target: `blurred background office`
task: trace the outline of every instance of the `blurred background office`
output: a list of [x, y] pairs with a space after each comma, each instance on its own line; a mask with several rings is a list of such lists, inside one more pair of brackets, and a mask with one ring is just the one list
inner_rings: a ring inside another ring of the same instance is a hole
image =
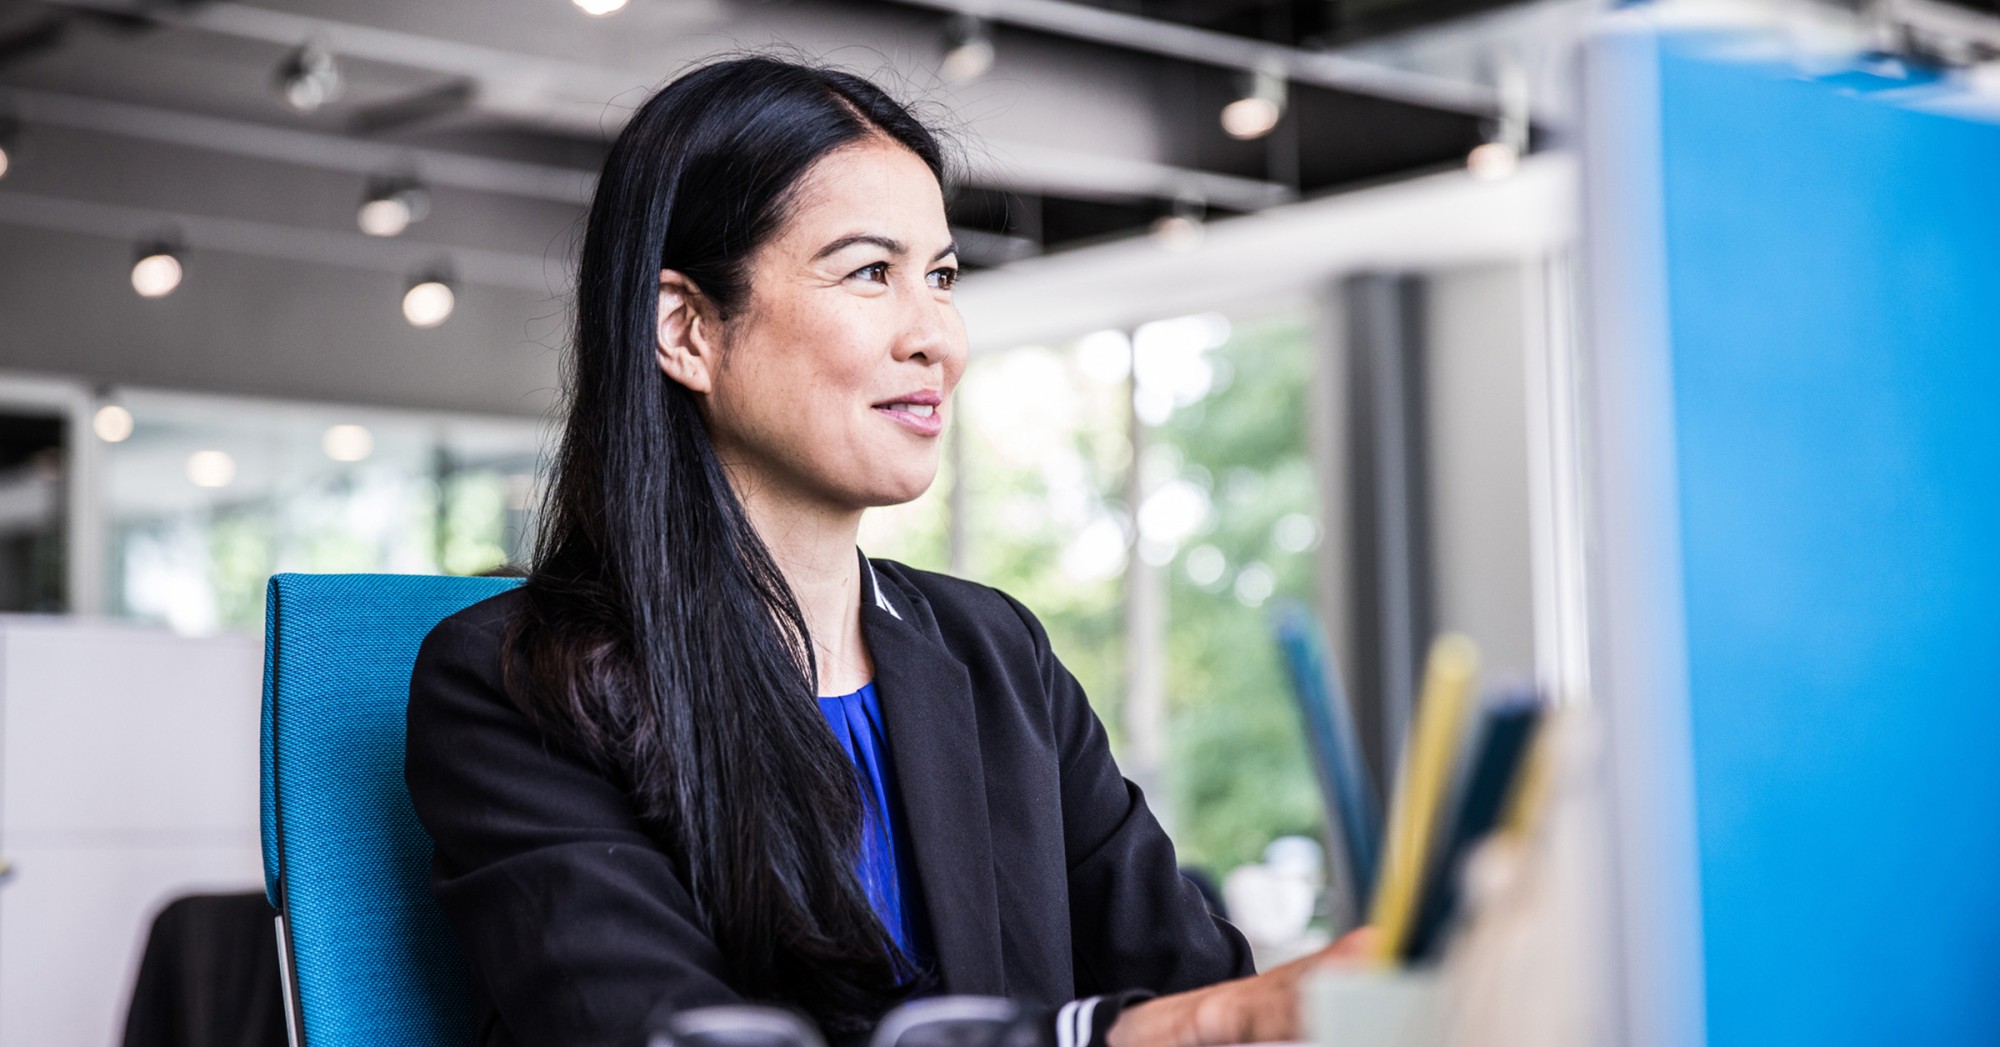
[[[0, 847], [13, 872], [0, 894], [0, 1043], [103, 1043], [119, 1037], [151, 919], [174, 896], [257, 889], [257, 725], [266, 579], [280, 571], [482, 574], [527, 563], [557, 398], [578, 223], [607, 143], [646, 92], [707, 55], [774, 46], [873, 76], [952, 134], [962, 160], [947, 206], [967, 275], [956, 294], [973, 346], [939, 482], [918, 502], [873, 514], [862, 537], [867, 552], [1001, 586], [1038, 612], [1190, 866], [1213, 879], [1268, 961], [1300, 951], [1356, 920], [1322, 851], [1322, 790], [1271, 622], [1279, 607], [1304, 606], [1322, 631], [1381, 791], [1409, 725], [1424, 645], [1441, 630], [1470, 635], [1491, 669], [1569, 703], [1588, 700], [1587, 461], [1578, 346], [1578, 43], [1612, 5], [1581, 0], [442, 0], [10, 0], [0, 4], [0, 604]], [[1866, 42], [1874, 16], [1831, 6], [1810, 22]]]

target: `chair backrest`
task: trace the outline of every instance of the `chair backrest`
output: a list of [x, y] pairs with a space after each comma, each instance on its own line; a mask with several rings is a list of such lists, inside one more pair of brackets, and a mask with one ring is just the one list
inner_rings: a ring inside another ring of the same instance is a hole
[[518, 584], [517, 579], [376, 575], [280, 575], [268, 587], [262, 741], [262, 840], [267, 893], [278, 912], [280, 959], [286, 978], [287, 1018], [295, 1047], [342, 1047], [349, 1044], [468, 1045], [473, 1039], [467, 978], [455, 943], [427, 888], [432, 844], [412, 811], [403, 776], [409, 677], [421, 640], [443, 617]]

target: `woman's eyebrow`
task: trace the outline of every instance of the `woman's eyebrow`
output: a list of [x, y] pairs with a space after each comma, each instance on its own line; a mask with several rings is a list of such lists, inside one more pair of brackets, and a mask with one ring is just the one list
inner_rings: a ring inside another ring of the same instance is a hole
[[[905, 254], [909, 248], [900, 241], [880, 234], [853, 234], [836, 239], [820, 249], [813, 257], [814, 262], [852, 246], [865, 245], [875, 246], [893, 254]], [[933, 263], [943, 258], [957, 253], [958, 249], [955, 241], [950, 241], [929, 260]]]
[[853, 234], [836, 239], [823, 247], [813, 256], [814, 262], [852, 246], [865, 244], [879, 247], [893, 254], [901, 254], [907, 251], [907, 246], [892, 238], [875, 234]]

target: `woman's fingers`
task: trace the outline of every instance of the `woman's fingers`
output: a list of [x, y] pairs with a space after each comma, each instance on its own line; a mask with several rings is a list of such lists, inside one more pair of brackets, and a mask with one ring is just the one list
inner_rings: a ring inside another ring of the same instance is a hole
[[1363, 926], [1346, 934], [1317, 954], [1327, 960], [1361, 960], [1373, 955], [1380, 938], [1380, 932], [1372, 926]]
[[1373, 927], [1364, 927], [1349, 933], [1321, 950], [1261, 974], [1149, 1001], [1125, 1011], [1110, 1032], [1110, 1047], [1223, 1047], [1235, 1044], [1298, 1040], [1302, 1034], [1299, 984], [1304, 974], [1321, 965], [1353, 966], [1366, 961], [1377, 947], [1379, 935]]
[[1243, 1034], [1239, 1042], [1293, 1041], [1303, 1037], [1301, 985], [1305, 975], [1313, 969], [1327, 965], [1354, 966], [1366, 961], [1378, 945], [1379, 933], [1372, 927], [1362, 927], [1343, 936], [1319, 951], [1255, 977], [1227, 985], [1244, 987], [1232, 1002], [1241, 1009], [1236, 1022]]

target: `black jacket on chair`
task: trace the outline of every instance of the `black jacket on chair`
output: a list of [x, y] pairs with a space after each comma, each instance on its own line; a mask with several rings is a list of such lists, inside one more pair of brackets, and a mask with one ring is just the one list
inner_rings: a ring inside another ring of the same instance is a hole
[[[1211, 916], [1199, 893], [1179, 875], [1169, 839], [1111, 758], [1104, 731], [1076, 681], [1053, 655], [1043, 628], [1018, 602], [994, 589], [885, 561], [863, 560], [862, 620], [943, 992], [1011, 997], [1045, 1007], [1124, 990], [1179, 991], [1253, 973], [1250, 949], [1235, 929]], [[676, 872], [618, 787], [582, 757], [544, 735], [504, 693], [501, 674], [502, 630], [523, 597], [515, 591], [481, 602], [443, 621], [424, 641], [412, 676], [406, 772], [414, 807], [435, 842], [432, 888], [469, 961], [485, 1044], [638, 1044], [646, 1027], [679, 1008], [739, 1000]]]

